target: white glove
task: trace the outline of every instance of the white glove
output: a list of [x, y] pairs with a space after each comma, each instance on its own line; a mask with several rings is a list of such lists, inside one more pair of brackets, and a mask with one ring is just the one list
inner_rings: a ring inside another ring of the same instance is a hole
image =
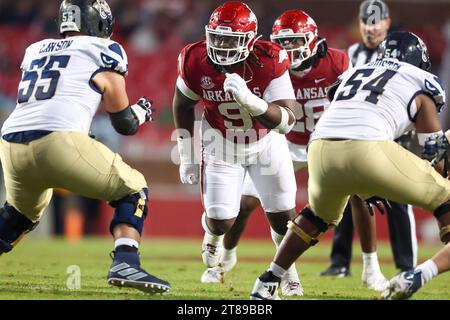
[[137, 103], [131, 106], [132, 111], [137, 118], [139, 122], [139, 126], [146, 122], [150, 122], [153, 120], [151, 116], [153, 111], [151, 108], [153, 103], [151, 100], [147, 100], [145, 96], [139, 99]]
[[253, 116], [258, 116], [263, 114], [268, 110], [268, 106], [267, 102], [258, 97], [249, 90], [245, 81], [242, 77], [235, 73], [231, 74], [227, 73], [226, 78], [224, 82], [224, 91], [231, 93], [238, 104], [246, 109]]
[[199, 164], [185, 164], [181, 163], [179, 168], [180, 178], [181, 182], [184, 184], [191, 184], [189, 185], [198, 184], [199, 182], [199, 173], [200, 171]]
[[196, 164], [192, 151], [192, 138], [178, 138], [177, 141], [178, 149], [180, 157], [180, 165], [179, 169], [180, 179], [183, 184], [198, 184], [199, 180], [200, 172], [200, 168], [199, 164]]

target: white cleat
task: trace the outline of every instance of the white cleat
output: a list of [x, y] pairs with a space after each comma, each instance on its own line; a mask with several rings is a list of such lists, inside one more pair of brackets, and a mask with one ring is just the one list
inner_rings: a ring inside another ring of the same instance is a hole
[[224, 283], [224, 273], [231, 271], [236, 264], [237, 260], [236, 250], [228, 250], [224, 249], [221, 259], [220, 263], [216, 266], [205, 270], [201, 277], [201, 283]]
[[369, 289], [377, 291], [382, 291], [386, 290], [389, 286], [389, 282], [384, 276], [382, 273], [374, 273], [370, 274], [365, 272], [363, 272], [362, 279], [363, 284]]
[[209, 268], [205, 270], [201, 277], [201, 282], [204, 283], [223, 283], [224, 281], [224, 270], [220, 267], [212, 267], [214, 268]]
[[[250, 296], [250, 300], [280, 300], [278, 294], [279, 282], [280, 278], [276, 277], [270, 271], [263, 274], [263, 275], [256, 279], [255, 283]], [[262, 278], [263, 280], [259, 279]]]
[[205, 232], [202, 244], [202, 259], [204, 263], [208, 268], [212, 268], [218, 266], [223, 252], [223, 248], [222, 241], [224, 236], [215, 236]]
[[303, 296], [304, 294], [304, 290], [302, 286], [296, 269], [295, 264], [293, 264], [287, 271], [285, 275], [282, 279], [280, 284], [282, 291], [281, 291], [283, 296]]
[[283, 296], [303, 296], [304, 294], [304, 290], [300, 282], [293, 281], [289, 281], [285, 282], [282, 279], [281, 283], [282, 293]]

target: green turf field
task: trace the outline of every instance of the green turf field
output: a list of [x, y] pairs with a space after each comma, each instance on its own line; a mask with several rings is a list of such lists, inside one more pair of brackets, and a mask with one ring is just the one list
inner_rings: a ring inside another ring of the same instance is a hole
[[[268, 266], [274, 251], [272, 243], [268, 241], [249, 241], [243, 240], [238, 250], [238, 265], [226, 276], [224, 284], [201, 284], [199, 280], [204, 269], [200, 255], [200, 240], [173, 240], [161, 239], [143, 242], [141, 249], [142, 264], [150, 272], [171, 282], [173, 288], [170, 294], [151, 296], [129, 289], [120, 289], [108, 286], [105, 279], [110, 262], [109, 253], [113, 242], [107, 239], [87, 239], [77, 243], [68, 243], [62, 240], [45, 240], [28, 238], [23, 240], [13, 251], [0, 257], [0, 299], [183, 299], [247, 299], [255, 278]], [[323, 242], [314, 247], [296, 263], [305, 291], [305, 296], [296, 299], [378, 299], [379, 294], [363, 287], [360, 280], [362, 266], [359, 247], [354, 248], [354, 262], [352, 266], [352, 277], [339, 279], [318, 276], [318, 273], [328, 266], [329, 242]], [[424, 287], [414, 298], [419, 299], [450, 299], [450, 272], [438, 277]], [[389, 245], [379, 245], [379, 255], [385, 276], [391, 277], [396, 273]], [[67, 288], [66, 283], [68, 277], [67, 268], [71, 265], [79, 266], [81, 273], [81, 289], [73, 291]], [[423, 261], [439, 247], [419, 246], [419, 261]]]

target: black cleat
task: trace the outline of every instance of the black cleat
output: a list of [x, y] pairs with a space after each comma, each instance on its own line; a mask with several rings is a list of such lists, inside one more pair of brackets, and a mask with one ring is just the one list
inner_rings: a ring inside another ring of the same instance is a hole
[[329, 268], [324, 271], [320, 273], [320, 276], [330, 276], [340, 278], [352, 276], [349, 268], [345, 267], [340, 267], [330, 266]]
[[163, 293], [168, 292], [171, 288], [170, 284], [166, 281], [158, 278], [148, 273], [140, 267], [139, 257], [137, 253], [125, 252], [115, 252], [112, 265], [111, 266], [107, 278], [108, 284], [119, 287], [129, 287], [151, 294]]

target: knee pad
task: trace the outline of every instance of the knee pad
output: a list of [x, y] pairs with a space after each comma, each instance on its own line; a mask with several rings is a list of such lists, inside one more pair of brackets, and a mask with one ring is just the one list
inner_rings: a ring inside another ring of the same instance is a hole
[[209, 206], [205, 206], [205, 210], [207, 213], [208, 218], [219, 220], [224, 220], [236, 218], [238, 214], [239, 210], [239, 208], [231, 208], [225, 205], [211, 205]]
[[142, 234], [143, 226], [148, 210], [147, 202], [148, 202], [148, 188], [143, 188], [140, 192], [129, 195], [123, 198], [109, 203], [115, 210], [113, 218], [110, 225], [110, 233], [113, 234], [113, 229], [119, 224], [126, 224], [131, 226], [137, 230], [141, 236]]
[[[313, 246], [318, 243], [320, 239], [326, 232], [330, 226], [326, 223], [319, 217], [315, 215], [313, 211], [306, 206], [297, 216], [295, 219], [291, 220], [288, 224], [288, 228], [298, 236], [306, 243], [311, 246]], [[295, 222], [296, 218], [300, 215], [306, 219], [310, 222], [317, 228], [319, 232], [318, 236], [314, 237], [308, 234]]]
[[34, 223], [9, 204], [5, 202], [5, 204], [0, 210], [0, 256], [2, 253], [6, 253], [12, 250], [15, 245], [22, 239], [25, 234], [33, 230], [37, 226], [39, 222]]
[[[447, 244], [450, 240], [450, 221], [445, 221], [441, 222], [440, 220], [440, 224], [443, 225], [444, 223], [444, 226], [440, 228], [440, 232], [439, 234], [441, 241], [445, 244]], [[450, 203], [446, 202], [438, 207], [434, 212], [434, 215], [438, 221], [444, 214], [446, 214], [450, 212]]]

